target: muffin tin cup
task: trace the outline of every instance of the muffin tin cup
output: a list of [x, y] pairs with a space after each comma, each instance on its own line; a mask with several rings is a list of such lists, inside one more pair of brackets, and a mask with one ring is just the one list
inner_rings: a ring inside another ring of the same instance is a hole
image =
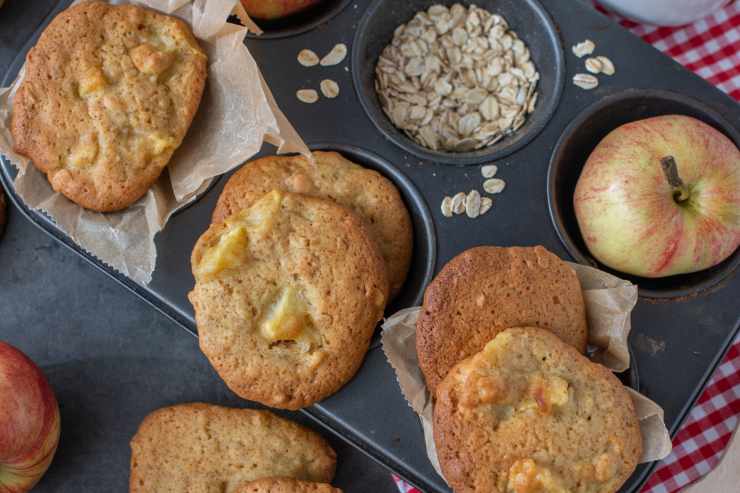
[[328, 151], [334, 151], [338, 152], [351, 161], [378, 172], [391, 181], [399, 191], [409, 212], [413, 227], [413, 253], [408, 275], [400, 293], [389, 304], [386, 309], [386, 316], [391, 315], [402, 308], [421, 305], [425, 287], [433, 279], [437, 256], [437, 238], [433, 218], [426, 201], [411, 180], [385, 159], [370, 151], [353, 145], [320, 142], [307, 145], [311, 150]]
[[650, 90], [628, 90], [607, 96], [580, 113], [564, 131], [556, 145], [550, 161], [547, 179], [547, 195], [550, 215], [558, 236], [570, 255], [580, 263], [593, 266], [628, 280], [638, 286], [640, 297], [666, 301], [680, 300], [708, 293], [722, 286], [723, 281], [730, 278], [737, 270], [740, 263], [740, 251], [736, 250], [731, 256], [716, 266], [698, 272], [654, 279], [634, 276], [616, 271], [600, 263], [589, 252], [581, 235], [574, 212], [573, 197], [576, 184], [586, 160], [598, 143], [611, 131], [628, 122], [661, 115], [676, 114], [694, 117], [722, 132], [736, 144], [740, 146], [740, 130], [706, 105], [690, 97], [666, 91]]
[[474, 4], [489, 11], [503, 16], [512, 28], [530, 49], [532, 59], [541, 77], [537, 87], [539, 95], [535, 111], [527, 117], [525, 124], [517, 131], [493, 145], [476, 151], [459, 153], [434, 151], [419, 145], [393, 124], [382, 109], [374, 87], [376, 62], [381, 52], [391, 41], [397, 26], [410, 20], [414, 14], [435, 4], [451, 5], [458, 2], [450, 0], [413, 0], [402, 2], [395, 0], [375, 0], [367, 10], [358, 26], [352, 49], [352, 72], [355, 89], [360, 102], [367, 115], [379, 132], [402, 149], [424, 160], [446, 164], [461, 166], [478, 164], [499, 159], [514, 153], [529, 143], [544, 129], [556, 110], [562, 94], [565, 76], [564, 55], [557, 28], [548, 13], [537, 0], [484, 0], [477, 2], [463, 1], [467, 5]]
[[252, 33], [248, 33], [247, 37], [254, 39], [276, 39], [294, 36], [307, 32], [327, 22], [337, 15], [351, 3], [351, 0], [322, 0], [321, 2], [304, 10], [290, 15], [284, 18], [272, 20], [251, 19], [264, 31], [259, 35]]

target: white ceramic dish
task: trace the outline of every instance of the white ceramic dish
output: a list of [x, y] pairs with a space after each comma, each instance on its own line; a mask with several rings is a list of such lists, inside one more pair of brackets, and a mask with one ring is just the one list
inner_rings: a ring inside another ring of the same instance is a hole
[[607, 8], [633, 20], [643, 23], [664, 26], [676, 26], [691, 23], [708, 15], [726, 4], [732, 0], [598, 0]]

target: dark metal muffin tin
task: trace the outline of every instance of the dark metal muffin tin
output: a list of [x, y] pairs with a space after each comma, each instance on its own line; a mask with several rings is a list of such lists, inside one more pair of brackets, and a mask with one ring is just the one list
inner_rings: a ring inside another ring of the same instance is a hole
[[[600, 137], [628, 119], [674, 112], [700, 117], [739, 143], [740, 107], [728, 97], [583, 3], [557, 0], [479, 0], [477, 5], [502, 14], [530, 47], [543, 78], [538, 109], [520, 133], [477, 156], [438, 155], [419, 149], [385, 121], [369, 84], [375, 56], [390, 39], [392, 29], [411, 13], [433, 2], [384, 0], [347, 2], [327, 0], [327, 12], [314, 11], [302, 25], [299, 17], [266, 28], [267, 37], [246, 41], [283, 110], [311, 147], [336, 149], [357, 161], [386, 174], [399, 188], [414, 218], [415, 250], [413, 266], [404, 291], [389, 311], [419, 303], [426, 283], [453, 256], [474, 245], [543, 245], [566, 259], [592, 264], [574, 225], [570, 194], [583, 161]], [[674, 434], [740, 327], [738, 252], [728, 262], [702, 273], [651, 282], [636, 278], [642, 295], [633, 313], [631, 341], [635, 366], [624, 379], [664, 407], [667, 426]], [[427, 460], [420, 422], [402, 397], [392, 371], [376, 341], [357, 376], [336, 395], [304, 411], [327, 428], [428, 493], [448, 491]], [[192, 309], [185, 296], [194, 285], [188, 257], [197, 238], [207, 227], [213, 207], [226, 179], [220, 179], [199, 201], [173, 217], [157, 238], [158, 264], [151, 284], [143, 288], [83, 252], [44, 215], [26, 208], [13, 193], [12, 182], [16, 170], [3, 158], [0, 174], [16, 204], [34, 223], [195, 335]], [[489, 213], [473, 221], [464, 217], [444, 218], [438, 209], [442, 197], [482, 186], [480, 171], [476, 166], [449, 166], [494, 161], [507, 185]], [[583, 61], [570, 54], [570, 46], [588, 37], [596, 42], [597, 53], [611, 57], [618, 69], [613, 77], [600, 76], [601, 85], [593, 91], [584, 91], [569, 83], [574, 73], [583, 72]], [[339, 42], [347, 43], [352, 56], [336, 67], [301, 67], [296, 61], [297, 52], [307, 47], [323, 55]], [[342, 89], [338, 98], [307, 105], [294, 98], [297, 88], [317, 88], [324, 77], [336, 80]], [[621, 491], [637, 492], [654, 465], [642, 464]], [[6, 76], [4, 86], [16, 76], [27, 50], [38, 39], [39, 27]], [[314, 25], [323, 14], [330, 21]], [[275, 152], [267, 145], [262, 154]], [[62, 1], [56, 13], [70, 2]]]

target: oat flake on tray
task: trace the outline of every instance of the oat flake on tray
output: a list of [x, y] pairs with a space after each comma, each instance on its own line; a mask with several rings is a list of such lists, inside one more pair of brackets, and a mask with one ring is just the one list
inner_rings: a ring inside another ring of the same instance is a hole
[[412, 20], [396, 29], [391, 43], [381, 53], [376, 68], [375, 88], [384, 111], [391, 121], [417, 143], [432, 150], [458, 152], [468, 152], [492, 145], [524, 125], [527, 114], [535, 110], [537, 94], [536, 89], [540, 76], [535, 67], [527, 47], [510, 28], [504, 18], [472, 5], [468, 8], [456, 3], [451, 8], [441, 5], [433, 5], [428, 10], [417, 13]]
[[140, 200], [122, 212], [102, 214], [83, 209], [52, 190], [44, 175], [25, 158], [13, 152], [13, 143], [9, 128], [13, 97], [23, 77], [23, 67], [11, 87], [0, 89], [0, 151], [19, 170], [14, 185], [15, 191], [28, 207], [45, 212], [79, 247], [114, 269], [140, 284], [149, 283], [156, 264], [157, 253], [154, 238], [174, 212], [191, 203], [213, 178], [238, 166], [257, 153], [265, 141], [279, 146], [279, 152], [298, 152], [309, 155], [307, 147], [279, 109], [256, 64], [243, 42], [247, 28], [226, 22], [230, 13], [236, 13], [252, 31], [259, 32], [236, 0], [139, 0], [139, 4], [182, 18], [191, 26], [196, 37], [208, 54], [208, 79], [200, 107], [182, 144], [173, 155], [167, 170]]

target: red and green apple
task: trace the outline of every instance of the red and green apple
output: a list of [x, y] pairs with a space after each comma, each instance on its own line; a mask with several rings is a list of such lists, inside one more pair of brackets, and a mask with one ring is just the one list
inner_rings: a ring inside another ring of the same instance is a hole
[[282, 18], [299, 12], [320, 2], [322, 0], [240, 0], [248, 14], [255, 19], [272, 20]]
[[53, 458], [60, 437], [60, 417], [58, 405], [54, 394], [44, 375], [37, 365], [19, 350], [8, 344], [0, 341], [0, 493], [21, 493], [29, 491], [39, 480], [47, 470]]
[[666, 115], [632, 122], [621, 126], [609, 133], [591, 153], [577, 182], [574, 197], [575, 212], [582, 236], [591, 254], [602, 263], [618, 271], [649, 278], [656, 278], [699, 271], [718, 264], [733, 254], [740, 244], [740, 152], [732, 141], [713, 127], [691, 117], [679, 115]]

